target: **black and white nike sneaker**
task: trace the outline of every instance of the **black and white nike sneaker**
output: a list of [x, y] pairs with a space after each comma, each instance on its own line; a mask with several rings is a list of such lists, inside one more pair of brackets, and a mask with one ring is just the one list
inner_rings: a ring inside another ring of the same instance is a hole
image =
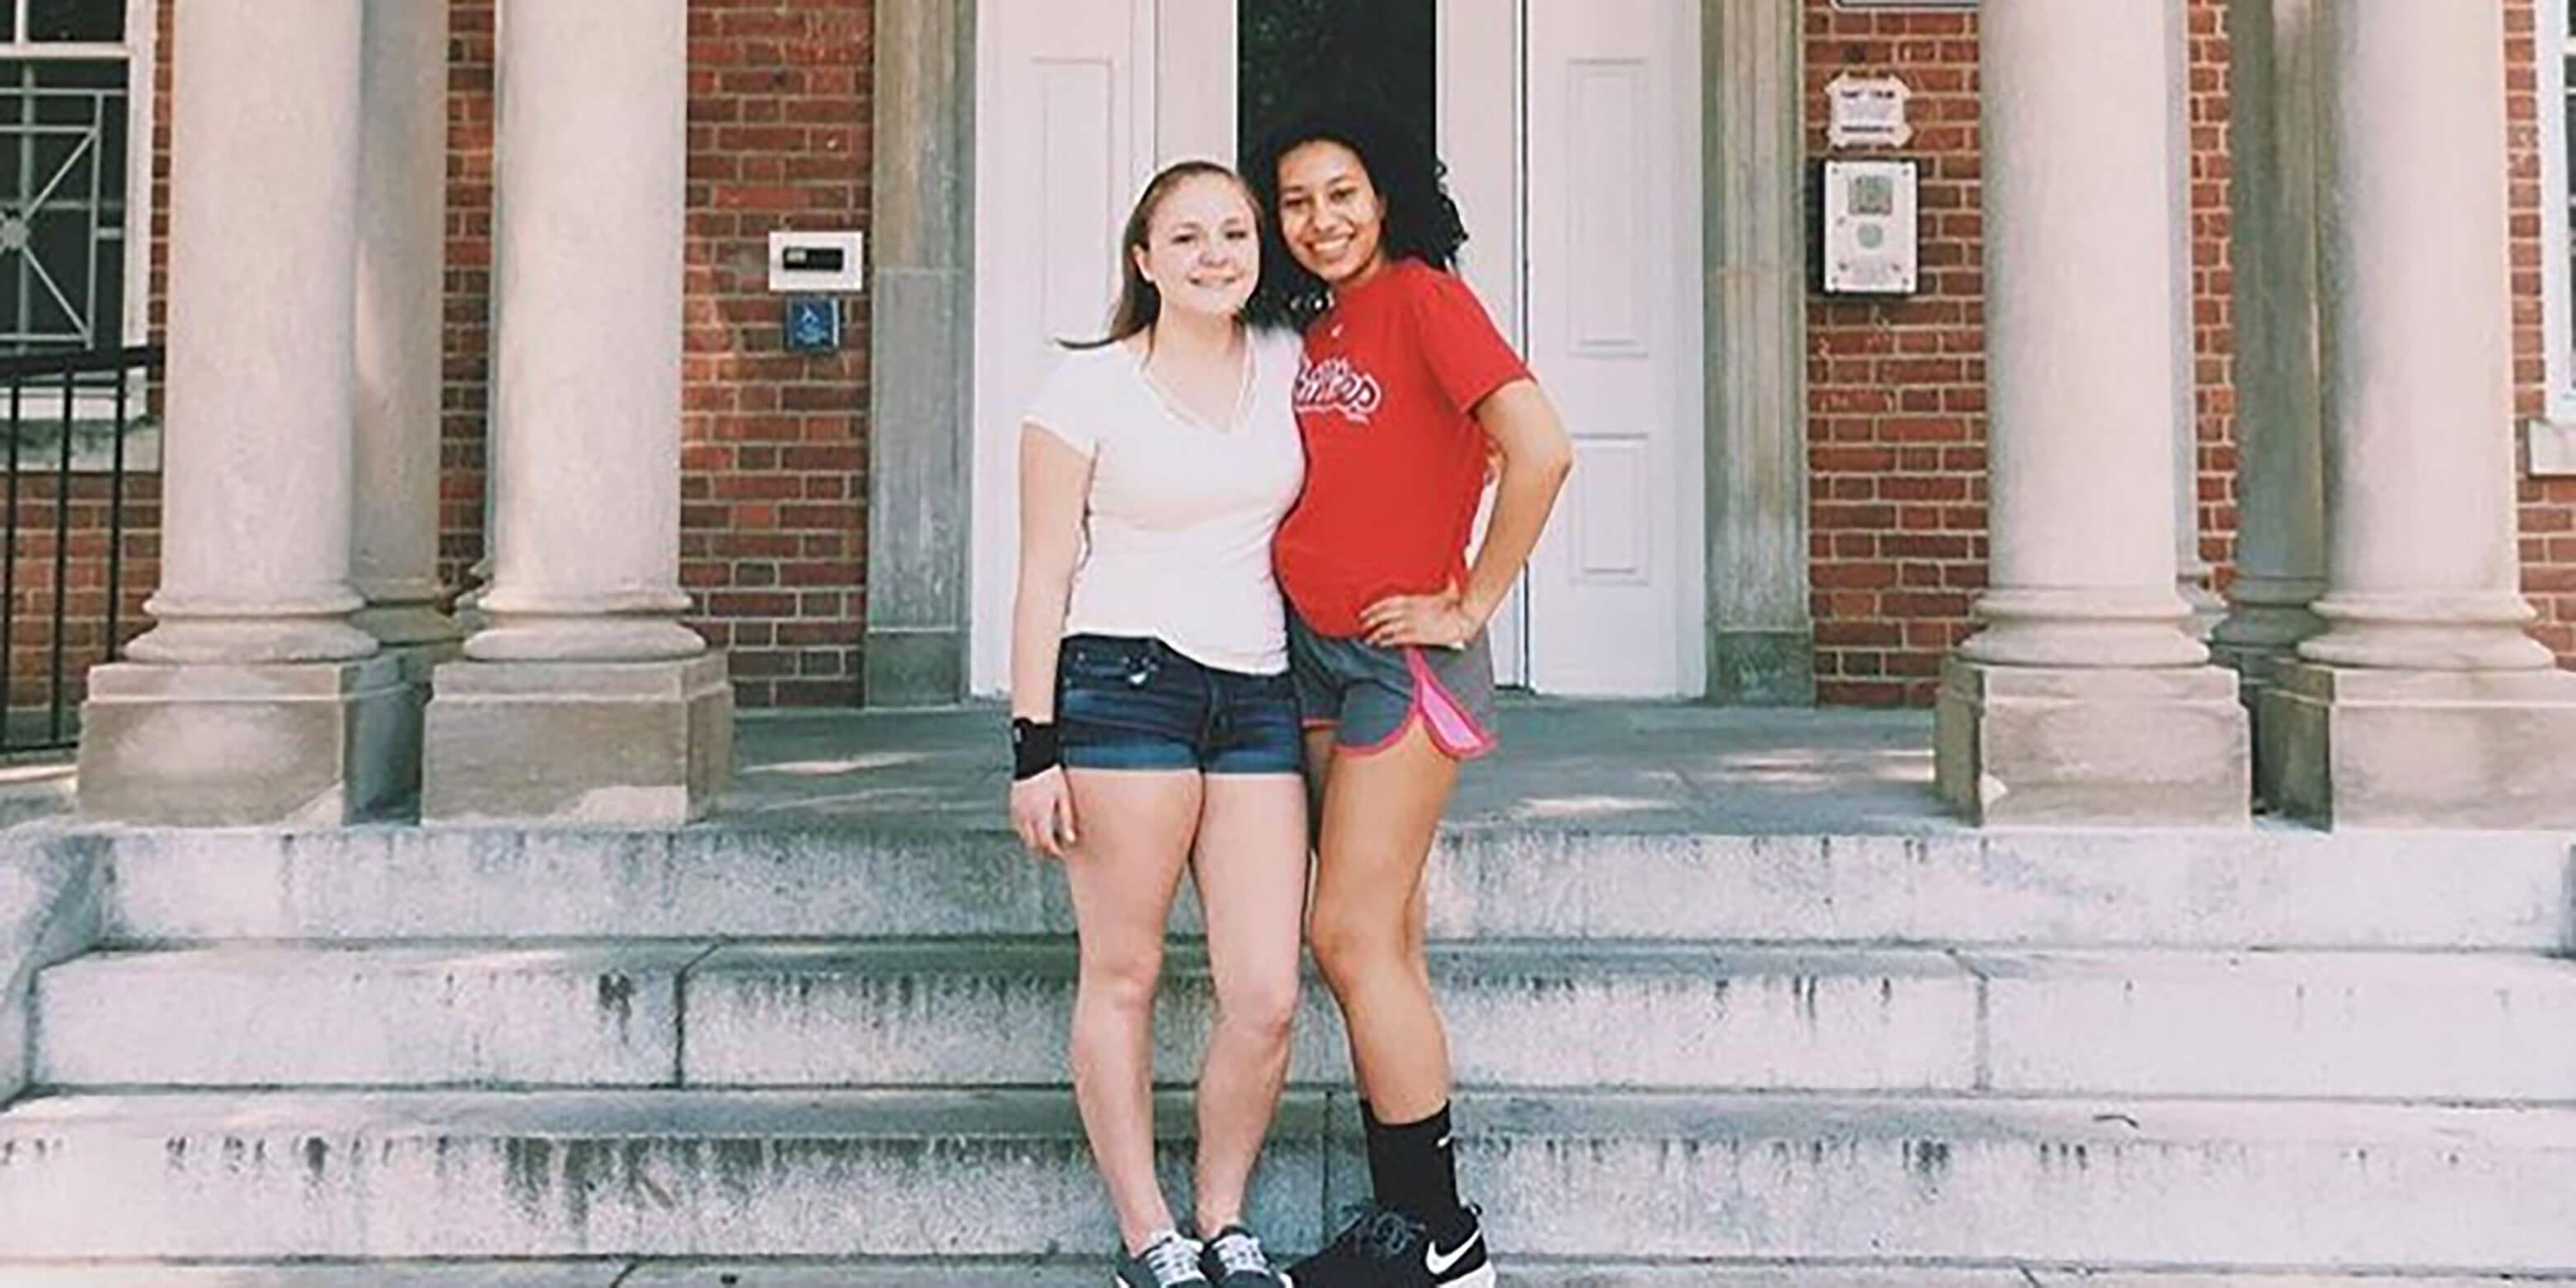
[[1298, 1288], [1494, 1288], [1495, 1274], [1485, 1244], [1479, 1213], [1472, 1206], [1464, 1209], [1464, 1227], [1446, 1240], [1435, 1238], [1424, 1222], [1392, 1209], [1372, 1204], [1357, 1209], [1354, 1219], [1328, 1247], [1290, 1268]]
[[1212, 1288], [1201, 1268], [1201, 1245], [1173, 1231], [1167, 1231], [1159, 1236], [1142, 1251], [1117, 1263], [1111, 1288]]
[[1272, 1265], [1258, 1238], [1241, 1225], [1230, 1225], [1206, 1241], [1202, 1254], [1202, 1271], [1217, 1288], [1291, 1288], [1291, 1281], [1286, 1274]]

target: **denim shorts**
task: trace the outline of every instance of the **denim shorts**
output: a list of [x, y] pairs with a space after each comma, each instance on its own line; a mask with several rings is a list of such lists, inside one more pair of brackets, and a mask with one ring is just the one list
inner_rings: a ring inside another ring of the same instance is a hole
[[1336, 747], [1363, 755], [1394, 745], [1417, 721], [1424, 725], [1435, 748], [1454, 760], [1473, 759], [1494, 750], [1495, 683], [1488, 639], [1481, 631], [1463, 648], [1380, 647], [1359, 639], [1324, 636], [1313, 631], [1291, 611], [1288, 624], [1291, 669], [1304, 728], [1334, 730]]
[[1287, 674], [1259, 675], [1205, 666], [1154, 638], [1078, 634], [1063, 638], [1059, 650], [1056, 711], [1063, 764], [1071, 768], [1126, 770], [1195, 770], [1209, 774], [1296, 774], [1302, 771], [1302, 746], [1294, 688]]

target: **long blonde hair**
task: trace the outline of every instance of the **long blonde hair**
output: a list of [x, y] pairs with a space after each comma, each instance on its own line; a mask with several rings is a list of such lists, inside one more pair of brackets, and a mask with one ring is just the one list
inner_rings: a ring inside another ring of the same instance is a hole
[[1089, 341], [1059, 340], [1060, 346], [1075, 350], [1092, 349], [1123, 341], [1150, 328], [1159, 316], [1161, 301], [1159, 289], [1145, 277], [1137, 261], [1139, 252], [1148, 247], [1152, 218], [1168, 195], [1182, 182], [1197, 177], [1218, 177], [1230, 181], [1241, 191], [1259, 229], [1266, 225], [1259, 201], [1245, 178], [1227, 166], [1209, 160], [1191, 159], [1173, 163], [1156, 174], [1143, 189], [1124, 226], [1118, 251], [1121, 264], [1121, 287], [1110, 316], [1106, 335]]

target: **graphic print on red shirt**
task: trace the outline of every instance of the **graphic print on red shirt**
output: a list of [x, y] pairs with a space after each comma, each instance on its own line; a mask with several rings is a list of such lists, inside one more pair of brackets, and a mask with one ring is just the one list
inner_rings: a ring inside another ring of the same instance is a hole
[[1319, 634], [1344, 637], [1361, 634], [1360, 612], [1388, 595], [1434, 593], [1465, 580], [1465, 552], [1485, 480], [1487, 438], [1471, 411], [1486, 395], [1529, 372], [1465, 283], [1455, 276], [1409, 259], [1392, 262], [1367, 281], [1337, 295], [1331, 308], [1308, 327], [1293, 401], [1308, 460], [1304, 491], [1277, 534], [1273, 555], [1280, 585], [1302, 619]]

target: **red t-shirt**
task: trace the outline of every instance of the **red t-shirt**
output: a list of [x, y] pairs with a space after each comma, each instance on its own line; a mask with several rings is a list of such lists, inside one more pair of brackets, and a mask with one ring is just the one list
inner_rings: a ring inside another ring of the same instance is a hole
[[1463, 280], [1409, 258], [1392, 262], [1363, 284], [1341, 293], [1308, 330], [1293, 401], [1308, 463], [1303, 492], [1276, 535], [1273, 554], [1279, 583], [1302, 619], [1320, 635], [1347, 637], [1361, 633], [1360, 611], [1390, 594], [1431, 594], [1454, 582], [1464, 589], [1466, 548], [1484, 485], [1488, 440], [1470, 410], [1499, 387], [1528, 373]]

